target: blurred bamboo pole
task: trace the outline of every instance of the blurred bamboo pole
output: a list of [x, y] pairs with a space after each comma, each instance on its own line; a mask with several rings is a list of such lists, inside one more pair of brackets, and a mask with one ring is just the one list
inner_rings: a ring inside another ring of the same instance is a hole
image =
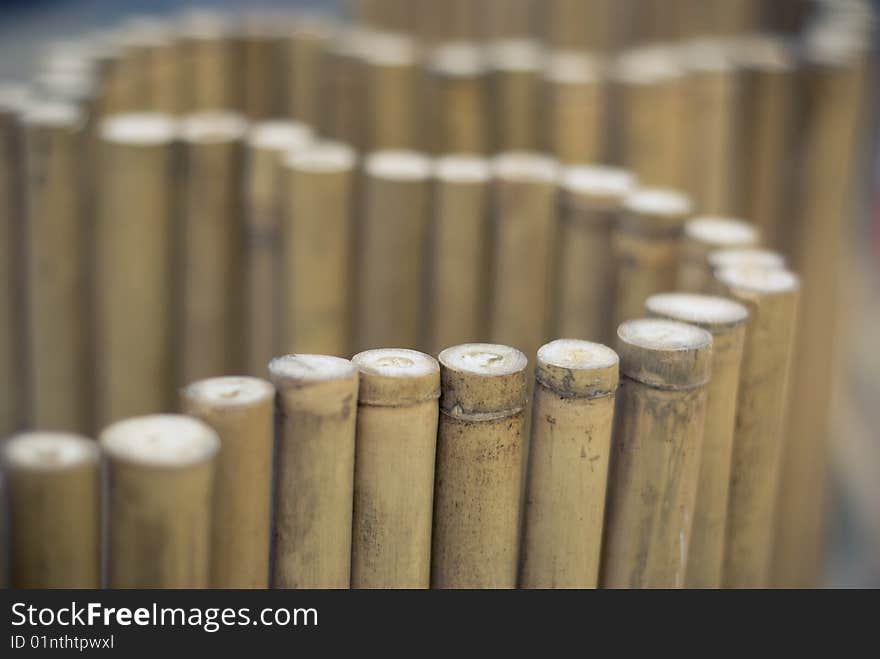
[[171, 315], [173, 286], [173, 235], [176, 188], [175, 141], [178, 135], [177, 124], [164, 114], [126, 114], [106, 118], [99, 127], [100, 153], [98, 189], [99, 194], [95, 228], [95, 269], [94, 281], [96, 373], [96, 423], [100, 427], [124, 418], [170, 410], [173, 405], [173, 323]]
[[519, 584], [520, 588], [596, 588], [598, 583], [604, 510], [615, 395], [618, 385], [618, 356], [613, 350], [599, 344], [573, 340], [557, 340], [542, 347], [537, 353], [536, 378], [527, 483], [522, 564]]
[[332, 21], [317, 17], [300, 17], [287, 39], [285, 54], [285, 78], [287, 89], [287, 113], [291, 119], [315, 127], [321, 125], [321, 118], [326, 109], [322, 97], [322, 71], [324, 54], [337, 28]]
[[425, 334], [423, 345], [430, 354], [438, 354], [444, 347], [485, 339], [487, 334], [485, 304], [488, 289], [490, 216], [490, 169], [488, 160], [479, 157], [452, 155], [438, 158], [434, 170], [433, 211], [430, 228], [427, 287], [424, 310], [425, 318]]
[[487, 46], [487, 58], [490, 70], [490, 114], [493, 118], [494, 129], [492, 139], [494, 152], [525, 150], [529, 151], [541, 148], [540, 78], [544, 55], [540, 42], [530, 39], [508, 39], [491, 42]]
[[176, 251], [178, 288], [176, 292], [177, 346], [178, 353], [176, 383], [181, 385], [206, 378], [240, 372], [243, 365], [243, 334], [242, 321], [244, 272], [243, 261], [244, 230], [242, 178], [244, 170], [244, 141], [248, 125], [242, 115], [225, 112], [188, 114], [180, 122], [182, 169], [181, 211], [178, 220]]
[[[786, 269], [786, 259], [781, 253], [768, 249], [754, 248], [727, 248], [711, 252], [707, 255], [706, 259], [713, 274], [728, 268], [738, 268], [743, 267], [768, 270], [781, 269]], [[710, 292], [717, 292], [717, 281]]]
[[481, 0], [480, 13], [479, 19], [481, 36], [486, 40], [498, 39], [532, 37], [536, 35], [534, 27], [534, 6], [535, 0]]
[[101, 487], [98, 450], [94, 441], [78, 435], [40, 432], [17, 435], [4, 445], [3, 456], [9, 499], [9, 516], [11, 536], [12, 587], [34, 589], [61, 588], [97, 589], [101, 586], [100, 508]]
[[284, 114], [285, 94], [286, 90], [280, 83], [283, 71], [285, 39], [293, 24], [284, 18], [270, 13], [265, 14], [255, 13], [244, 18], [236, 36], [239, 43], [242, 73], [242, 112], [250, 119], [255, 121], [281, 118]]
[[501, 345], [466, 344], [446, 349], [440, 354], [441, 384], [440, 417], [437, 442], [431, 581], [432, 588], [516, 588], [520, 532], [520, 502], [522, 488], [527, 357], [516, 349]]
[[182, 18], [179, 36], [180, 40], [183, 92], [187, 96], [182, 109], [187, 112], [194, 112], [218, 110], [243, 110], [243, 69], [242, 60], [229, 17], [221, 13], [203, 10], [188, 13]]
[[799, 221], [790, 238], [793, 267], [801, 274], [803, 292], [800, 301], [795, 350], [799, 356], [792, 375], [776, 522], [773, 585], [783, 587], [809, 587], [817, 585], [824, 556], [828, 491], [828, 450], [830, 382], [837, 367], [838, 318], [828, 303], [837, 297], [846, 224], [852, 215], [855, 167], [864, 131], [866, 90], [872, 69], [863, 44], [844, 34], [819, 35], [808, 45], [805, 77], [804, 142], [801, 160], [804, 164], [798, 185]]
[[23, 198], [21, 193], [24, 180], [21, 155], [21, 130], [18, 117], [28, 100], [28, 92], [24, 86], [0, 85], [0, 388], [4, 393], [0, 398], [0, 438], [20, 429], [23, 419], [26, 388], [23, 384], [24, 371], [22, 342], [24, 337], [24, 327], [19, 309], [23, 300], [21, 294], [21, 232], [24, 226], [21, 218]]
[[378, 349], [356, 354], [351, 361], [359, 368], [359, 385], [356, 438], [351, 569], [351, 588], [428, 588], [430, 584], [431, 537], [440, 380], [439, 365], [433, 357], [412, 350]]
[[422, 133], [420, 124], [423, 114], [420, 107], [423, 73], [416, 41], [398, 36], [376, 35], [366, 41], [363, 48], [361, 66], [363, 70], [365, 89], [364, 97], [366, 126], [364, 148], [368, 151], [391, 150], [416, 150], [422, 146], [426, 136]]
[[216, 457], [220, 444], [216, 432], [199, 420], [179, 415], [154, 415], [129, 419], [113, 424], [101, 432], [100, 443], [107, 458], [108, 587], [116, 589], [139, 589], [206, 588], [210, 585], [211, 551], [211, 513]]
[[680, 236], [684, 226], [692, 211], [691, 203], [688, 197], [673, 190], [658, 188], [641, 188], [632, 193], [624, 202], [623, 212], [614, 229], [614, 249], [617, 261], [616, 288], [613, 317], [617, 324], [642, 317], [645, 299], [654, 294], [675, 289], [678, 270]]
[[712, 336], [711, 378], [708, 384], [703, 443], [684, 585], [689, 588], [721, 588], [725, 531], [735, 419], [741, 365], [748, 312], [742, 305], [724, 298], [681, 293], [654, 295], [646, 301], [646, 311], [652, 316], [694, 325], [708, 331]]
[[765, 270], [752, 267], [722, 269], [716, 276], [722, 291], [748, 308], [751, 318], [746, 331], [735, 425], [722, 580], [722, 587], [743, 588], [759, 588], [769, 586], [773, 537], [774, 507], [778, 487], [783, 443], [783, 426], [787, 379], [791, 362], [800, 280], [786, 270]]
[[84, 145], [84, 114], [74, 105], [58, 103], [34, 103], [23, 113], [25, 173], [25, 240], [27, 317], [28, 424], [39, 429], [87, 433], [92, 427], [91, 390], [92, 384], [89, 345], [90, 322], [87, 302], [88, 246], [90, 242], [88, 218], [84, 216], [81, 149]]
[[609, 151], [605, 129], [608, 117], [607, 92], [601, 65], [594, 57], [572, 52], [557, 52], [551, 55], [543, 74], [543, 89], [542, 114], [546, 128], [543, 140], [547, 150], [562, 162], [568, 164], [605, 162]]
[[274, 359], [269, 366], [270, 378], [278, 390], [277, 403], [279, 413], [273, 549], [274, 561], [272, 584], [274, 588], [349, 588], [351, 565], [352, 514], [358, 374], [357, 368], [349, 361], [341, 358], [310, 355], [290, 355]]
[[225, 377], [204, 380], [190, 384], [181, 391], [181, 407], [183, 412], [204, 422], [216, 432], [220, 440], [212, 504], [210, 588], [267, 588], [269, 583], [270, 527], [272, 491], [273, 419], [275, 408], [275, 389], [269, 382], [255, 378]]
[[330, 139], [348, 144], [359, 150], [363, 150], [366, 142], [366, 121], [364, 109], [366, 90], [362, 56], [365, 45], [369, 40], [370, 33], [362, 28], [349, 28], [339, 31], [327, 45], [321, 67], [321, 83], [320, 94], [324, 102], [321, 119], [318, 125], [321, 134]]
[[342, 144], [323, 143], [285, 158], [282, 180], [287, 183], [282, 216], [282, 316], [281, 351], [343, 356], [351, 353], [352, 333], [351, 307], [353, 302], [352, 285], [355, 250], [355, 232], [354, 215], [357, 156], [353, 150]]
[[368, 155], [364, 163], [364, 199], [358, 238], [359, 243], [355, 335], [356, 349], [363, 350], [389, 345], [418, 349], [422, 331], [422, 288], [426, 271], [424, 263], [429, 229], [430, 183], [433, 167], [432, 161], [421, 153], [410, 151], [380, 151]]
[[685, 581], [689, 545], [698, 484], [705, 418], [706, 388], [710, 374], [712, 337], [708, 332], [692, 326], [666, 320], [644, 319], [625, 322], [618, 330], [618, 352], [620, 356], [621, 387], [618, 393], [615, 424], [603, 545], [601, 584], [607, 588], [683, 588]]
[[678, 290], [697, 293], [709, 293], [715, 290], [714, 274], [708, 258], [711, 253], [727, 249], [746, 249], [755, 247], [760, 243], [759, 233], [753, 225], [738, 219], [719, 217], [704, 217], [693, 218], [685, 224], [681, 240], [677, 284]]
[[283, 210], [282, 159], [311, 146], [313, 142], [313, 131], [303, 124], [291, 121], [267, 121], [252, 125], [247, 141], [244, 181], [245, 227], [246, 238], [244, 324], [246, 372], [254, 376], [263, 376], [270, 360], [280, 352], [281, 312], [282, 307], [281, 288], [282, 267], [280, 259], [282, 214]]
[[554, 325], [556, 335], [566, 337], [584, 337], [592, 341], [611, 342], [614, 334], [612, 324], [615, 284], [615, 269], [612, 234], [617, 222], [625, 199], [635, 188], [635, 178], [625, 170], [599, 166], [576, 165], [565, 169], [562, 176], [558, 252], [559, 265]]

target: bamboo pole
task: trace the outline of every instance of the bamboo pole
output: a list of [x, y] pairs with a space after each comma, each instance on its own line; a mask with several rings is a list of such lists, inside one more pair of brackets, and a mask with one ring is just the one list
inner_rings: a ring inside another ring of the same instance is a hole
[[479, 15], [482, 3], [469, 0], [448, 0], [444, 2], [437, 2], [433, 0], [416, 0], [416, 22], [418, 35], [423, 42], [430, 44], [440, 44], [457, 41], [479, 39], [480, 35]]
[[205, 10], [189, 12], [182, 17], [179, 32], [183, 86], [186, 97], [183, 109], [188, 112], [223, 110], [244, 110], [243, 98], [244, 90], [242, 60], [239, 45], [234, 37], [233, 25], [225, 14]]
[[653, 47], [626, 52], [617, 59], [612, 74], [619, 114], [618, 159], [622, 166], [632, 171], [643, 185], [684, 189], [686, 182], [687, 129], [684, 119], [687, 98], [683, 91], [686, 79], [676, 49], [668, 47]]
[[483, 51], [477, 44], [460, 42], [440, 46], [434, 50], [428, 62], [428, 77], [431, 102], [428, 110], [432, 125], [429, 131], [433, 152], [449, 154], [484, 154], [488, 152], [490, 139], [488, 123], [489, 99], [488, 70]]
[[351, 587], [356, 588], [428, 588], [430, 583], [431, 538], [440, 377], [439, 365], [433, 357], [412, 350], [378, 349], [357, 354], [352, 360], [359, 369], [360, 380], [356, 437], [351, 569]]
[[816, 587], [820, 576], [824, 556], [829, 497], [828, 453], [831, 382], [840, 369], [834, 348], [838, 343], [840, 318], [830, 302], [839, 297], [841, 268], [847, 225], [853, 215], [857, 156], [865, 139], [864, 122], [872, 72], [871, 54], [859, 40], [845, 34], [829, 33], [809, 43], [806, 55], [803, 164], [797, 197], [800, 205], [789, 241], [793, 267], [801, 274], [802, 284], [795, 348], [798, 355], [791, 381], [776, 517], [773, 585], [784, 587]]
[[540, 122], [540, 77], [543, 65], [543, 53], [539, 42], [529, 39], [506, 39], [492, 42], [487, 47], [486, 54], [490, 72], [490, 115], [493, 119], [494, 130], [492, 135], [493, 151], [500, 152], [524, 150], [530, 151], [541, 149]]
[[26, 387], [22, 386], [23, 368], [21, 343], [24, 338], [19, 309], [22, 302], [20, 282], [21, 278], [20, 245], [22, 226], [22, 204], [21, 191], [24, 178], [21, 156], [21, 130], [17, 117], [28, 101], [27, 87], [4, 84], [0, 86], [0, 388], [4, 393], [0, 398], [0, 438], [19, 429], [23, 420], [22, 411], [24, 407]]
[[41, 429], [86, 433], [91, 427], [90, 362], [88, 351], [89, 321], [87, 314], [87, 246], [89, 242], [87, 219], [83, 213], [83, 197], [81, 183], [84, 116], [75, 105], [59, 103], [34, 103], [23, 113], [25, 172], [25, 260], [27, 264], [26, 300], [28, 337], [27, 343], [29, 425]]
[[246, 147], [245, 184], [246, 277], [244, 334], [246, 372], [255, 376], [263, 375], [269, 361], [279, 353], [281, 324], [280, 311], [282, 307], [280, 247], [283, 197], [282, 158], [289, 154], [304, 150], [313, 144], [312, 130], [301, 123], [285, 121], [259, 122], [251, 128]]
[[270, 529], [272, 487], [273, 417], [275, 406], [275, 388], [269, 383], [261, 379], [242, 377], [225, 377], [203, 380], [189, 385], [181, 391], [181, 407], [184, 413], [203, 421], [217, 433], [220, 443], [217, 459], [212, 511], [210, 586], [214, 588], [267, 588], [269, 582]]
[[618, 385], [618, 358], [616, 353], [603, 345], [575, 340], [557, 340], [542, 347], [537, 354], [536, 379], [528, 472], [520, 588], [597, 588], [600, 554], [615, 393]]
[[607, 92], [601, 65], [594, 57], [576, 52], [560, 51], [551, 55], [543, 75], [543, 116], [547, 118], [544, 140], [547, 150], [563, 163], [597, 163], [606, 161], [609, 149], [606, 143], [607, 105]]
[[172, 319], [173, 211], [175, 196], [173, 140], [177, 137], [177, 124], [164, 114], [130, 114], [106, 118], [99, 127], [100, 153], [99, 194], [95, 230], [96, 270], [95, 275], [96, 422], [99, 427], [127, 417], [169, 410], [173, 404]]
[[39, 432], [16, 435], [4, 445], [3, 460], [8, 490], [11, 543], [12, 587], [33, 589], [64, 588], [96, 589], [101, 586], [100, 525], [100, 490], [99, 455], [94, 441], [77, 435]]
[[274, 359], [269, 366], [270, 378], [278, 390], [279, 427], [278, 434], [275, 527], [273, 546], [274, 563], [272, 582], [274, 588], [348, 588], [350, 584], [352, 516], [358, 374], [355, 366], [341, 358], [309, 355], [291, 355]]
[[244, 230], [242, 181], [245, 138], [248, 124], [241, 115], [224, 111], [186, 115], [180, 123], [183, 173], [181, 211], [178, 224], [177, 278], [179, 283], [177, 294], [177, 384], [181, 385], [201, 379], [240, 372], [243, 367], [241, 313], [243, 302], [243, 244]]
[[790, 43], [777, 37], [755, 36], [740, 38], [732, 44], [735, 61], [740, 71], [742, 90], [741, 94], [739, 164], [741, 180], [738, 212], [756, 224], [769, 247], [776, 249], [782, 248], [788, 239], [789, 225], [788, 217], [792, 209], [792, 175], [797, 123], [795, 119], [797, 111], [798, 69]]
[[553, 275], [556, 239], [557, 193], [558, 166], [555, 160], [535, 153], [513, 152], [497, 156], [492, 163], [494, 212], [491, 243], [491, 266], [488, 328], [491, 341], [519, 347], [527, 354], [534, 354], [547, 339], [551, 329]]
[[555, 49], [564, 50], [586, 51], [591, 50], [591, 46], [595, 46], [591, 39], [593, 29], [592, 22], [598, 19], [604, 18], [604, 12], [597, 11], [602, 3], [582, 0], [549, 0], [543, 9], [544, 37], [549, 46]]
[[284, 96], [285, 88], [278, 82], [282, 80], [283, 71], [285, 38], [291, 25], [285, 18], [277, 15], [256, 13], [244, 17], [236, 36], [240, 44], [243, 92], [243, 112], [251, 120], [266, 120], [283, 116]]
[[420, 153], [405, 151], [384, 151], [367, 155], [364, 166], [364, 202], [363, 215], [360, 220], [355, 345], [361, 350], [389, 344], [414, 348], [418, 347], [422, 328], [422, 286], [424, 275], [424, 255], [429, 226], [429, 184], [433, 166], [432, 161]]
[[437, 159], [434, 170], [433, 211], [430, 230], [426, 303], [424, 309], [426, 321], [423, 344], [430, 354], [438, 354], [444, 347], [484, 339], [486, 334], [485, 302], [488, 288], [489, 220], [489, 192], [490, 170], [488, 161], [480, 157], [451, 155]]
[[172, 26], [169, 22], [152, 17], [142, 17], [127, 21], [120, 39], [123, 61], [120, 75], [127, 78], [133, 87], [133, 106], [126, 111], [149, 111], [176, 114], [182, 110], [184, 92], [179, 64], [180, 49]]
[[210, 583], [211, 543], [211, 512], [217, 450], [221, 446], [216, 432], [199, 420], [179, 415], [154, 415], [128, 419], [109, 426], [100, 434], [100, 444], [107, 458], [108, 587], [116, 589], [137, 589], [206, 588]]
[[287, 112], [291, 119], [315, 127], [320, 125], [325, 108], [321, 84], [323, 73], [324, 54], [333, 37], [336, 28], [333, 22], [319, 17], [301, 17], [295, 24], [293, 30], [288, 37], [285, 52], [286, 63], [285, 67], [287, 92]]
[[721, 588], [729, 483], [740, 372], [748, 312], [744, 306], [724, 298], [682, 293], [654, 295], [646, 301], [646, 310], [650, 316], [691, 324], [712, 333], [711, 379], [708, 383], [703, 443], [684, 585], [690, 588]]
[[378, 34], [367, 38], [361, 49], [362, 66], [364, 81], [364, 109], [366, 122], [364, 147], [367, 151], [419, 149], [423, 140], [420, 123], [421, 115], [419, 104], [422, 76], [417, 44], [414, 40], [397, 35]]
[[[759, 269], [786, 269], [786, 258], [780, 253], [772, 250], [752, 247], [754, 248], [728, 248], [710, 252], [706, 258], [710, 268], [714, 273], [727, 268], [749, 267]], [[718, 291], [717, 282], [714, 290]]]
[[594, 341], [610, 342], [613, 336], [611, 321], [614, 301], [615, 279], [615, 268], [612, 233], [625, 199], [635, 188], [635, 178], [627, 171], [614, 168], [582, 165], [568, 167], [562, 176], [560, 220], [558, 289], [555, 314], [555, 332], [558, 336], [587, 338]]
[[319, 354], [342, 355], [350, 354], [351, 337], [351, 290], [354, 250], [354, 199], [357, 160], [355, 152], [345, 145], [326, 143], [290, 155], [284, 162], [284, 179], [287, 184], [284, 213], [282, 218], [283, 320], [281, 347], [284, 353], [297, 352]]
[[536, 36], [534, 28], [534, 0], [483, 0], [479, 9], [481, 10], [479, 19], [481, 35], [488, 40], [494, 39], [517, 38]]
[[739, 117], [741, 88], [738, 72], [725, 41], [703, 40], [691, 43], [681, 49], [685, 78], [683, 85], [685, 98], [686, 146], [684, 180], [697, 208], [707, 215], [729, 215], [743, 212], [739, 205], [738, 163], [736, 157], [741, 121]]
[[466, 344], [446, 349], [440, 354], [441, 374], [440, 416], [437, 443], [431, 582], [433, 588], [516, 588], [520, 531], [520, 500], [522, 487], [527, 358], [518, 350], [502, 345]]
[[798, 277], [786, 271], [741, 267], [722, 270], [715, 274], [725, 293], [748, 307], [751, 317], [745, 340], [733, 448], [722, 583], [723, 587], [746, 588], [765, 587], [769, 585], [773, 536], [773, 510], [778, 484], [783, 437], [782, 432], [787, 380], [792, 351], [799, 283]]
[[745, 249], [756, 247], [760, 242], [759, 232], [754, 226], [744, 221], [732, 218], [702, 216], [688, 221], [685, 225], [681, 242], [678, 276], [678, 290], [697, 293], [710, 293], [714, 288], [713, 270], [708, 261], [709, 254], [725, 249]]
[[323, 60], [321, 97], [324, 101], [322, 116], [319, 125], [320, 133], [330, 139], [347, 144], [362, 151], [366, 143], [366, 123], [364, 109], [366, 94], [362, 55], [371, 33], [365, 29], [356, 27], [341, 30], [327, 46]]
[[710, 377], [712, 338], [708, 332], [690, 325], [665, 320], [642, 319], [625, 322], [618, 330], [621, 379], [621, 388], [618, 394], [605, 523], [601, 584], [609, 588], [680, 588], [684, 585], [700, 467], [707, 384]]
[[614, 317], [617, 323], [641, 317], [645, 300], [653, 294], [675, 289], [677, 276], [679, 240], [684, 225], [691, 213], [692, 208], [689, 197], [669, 189], [641, 188], [625, 199], [623, 213], [614, 233], [615, 251], [617, 261], [616, 290]]

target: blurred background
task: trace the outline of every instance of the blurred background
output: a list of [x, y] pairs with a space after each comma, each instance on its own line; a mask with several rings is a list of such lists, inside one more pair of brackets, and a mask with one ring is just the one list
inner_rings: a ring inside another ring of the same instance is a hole
[[[826, 311], [839, 317], [832, 355], [832, 376], [829, 442], [831, 495], [825, 554], [821, 564], [821, 585], [841, 587], [880, 586], [880, 396], [880, 359], [876, 331], [880, 324], [880, 152], [876, 116], [877, 68], [869, 65], [865, 80], [865, 121], [859, 137], [847, 193], [840, 278], [834, 298], [828, 300]], [[429, 12], [430, 1], [397, 4], [398, 14], [383, 14], [376, 8], [383, 3], [301, 0], [249, 2], [230, 0], [188, 2], [181, 0], [5, 0], [0, 3], [0, 81], [27, 81], [37, 70], [48, 41], [73, 39], [119, 24], [133, 15], [167, 16], [184, 9], [216, 7], [236, 12], [299, 9], [355, 18], [378, 29], [420, 32]], [[684, 11], [673, 14], [674, 1], [632, 0], [614, 3], [613, 19], [577, 32], [546, 19], [552, 2], [539, 2], [521, 16], [515, 11], [529, 3], [511, 2], [494, 19], [511, 23], [504, 28], [517, 36], [532, 36], [553, 42], [567, 49], [599, 50], [607, 54], [644, 44], [675, 39], [682, 25], [701, 19]], [[815, 25], [837, 21], [841, 30], [857, 33], [876, 50], [877, 38], [871, 10], [880, 10], [880, 2], [841, 0], [807, 0], [788, 2], [751, 3], [763, 9], [760, 15], [749, 18], [748, 30], [785, 34], [805, 41]], [[431, 29], [448, 32], [445, 38], [472, 38], [477, 31], [465, 11], [451, 23]], [[740, 6], [739, 0], [729, 0], [728, 6]], [[711, 3], [690, 2], [694, 7]]]

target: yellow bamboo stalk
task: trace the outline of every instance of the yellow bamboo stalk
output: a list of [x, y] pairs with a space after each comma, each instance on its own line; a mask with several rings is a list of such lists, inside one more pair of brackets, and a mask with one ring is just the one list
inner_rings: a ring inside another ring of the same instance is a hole
[[618, 330], [621, 379], [613, 443], [603, 545], [601, 584], [609, 588], [679, 588], [684, 587], [691, 530], [696, 501], [705, 414], [706, 388], [710, 376], [712, 337], [708, 332], [693, 326], [665, 320], [643, 319], [625, 322]]
[[179, 33], [183, 83], [186, 96], [184, 110], [188, 112], [219, 110], [242, 110], [244, 106], [243, 99], [243, 69], [240, 49], [235, 37], [232, 22], [222, 13], [201, 10], [188, 13], [182, 18]]
[[751, 318], [745, 338], [733, 448], [722, 583], [723, 587], [746, 588], [765, 587], [769, 585], [774, 524], [773, 517], [783, 443], [783, 422], [787, 381], [792, 351], [799, 284], [798, 277], [786, 271], [741, 267], [722, 270], [715, 274], [725, 293], [748, 308]]
[[654, 295], [646, 301], [648, 315], [694, 325], [712, 333], [712, 352], [711, 379], [708, 385], [703, 444], [684, 586], [691, 588], [720, 588], [721, 584], [729, 483], [740, 372], [748, 311], [744, 306], [724, 298], [682, 293]]
[[246, 147], [245, 184], [246, 245], [245, 266], [246, 270], [245, 309], [245, 355], [246, 371], [255, 377], [264, 374], [268, 362], [279, 353], [281, 325], [281, 227], [283, 206], [282, 160], [286, 155], [303, 150], [313, 144], [313, 134], [310, 128], [300, 123], [287, 121], [270, 121], [256, 123], [251, 128]]
[[268, 13], [255, 13], [245, 17], [236, 35], [240, 43], [243, 93], [243, 112], [250, 120], [263, 120], [284, 116], [285, 88], [278, 82], [282, 79], [283, 71], [285, 38], [291, 25], [284, 17]]
[[558, 51], [551, 55], [543, 74], [544, 93], [542, 102], [545, 131], [544, 141], [547, 150], [562, 162], [568, 164], [605, 162], [609, 149], [606, 143], [607, 105], [607, 90], [601, 65], [594, 57], [573, 51]]
[[[772, 250], [752, 247], [754, 248], [731, 248], [710, 252], [706, 258], [713, 273], [727, 268], [748, 267], [759, 269], [786, 269], [786, 258], [780, 253]], [[719, 290], [716, 282], [715, 290]]]
[[615, 252], [617, 261], [616, 292], [614, 307], [614, 317], [618, 323], [641, 317], [645, 300], [654, 294], [675, 289], [677, 278], [680, 236], [685, 223], [691, 214], [692, 206], [687, 196], [669, 189], [643, 188], [634, 192], [625, 200], [623, 212], [614, 232]]
[[365, 43], [369, 41], [370, 33], [362, 28], [349, 28], [338, 32], [327, 46], [323, 57], [321, 98], [325, 99], [320, 123], [318, 124], [321, 134], [330, 139], [347, 144], [361, 151], [366, 143], [366, 125], [364, 107], [366, 92], [362, 57]]
[[564, 170], [561, 186], [561, 201], [558, 248], [559, 269], [558, 273], [555, 320], [555, 335], [569, 337], [582, 337], [595, 341], [611, 342], [614, 332], [612, 325], [616, 270], [613, 254], [613, 231], [619, 217], [624, 200], [635, 188], [635, 178], [625, 170], [601, 166], [575, 165]]
[[216, 432], [199, 420], [179, 415], [154, 415], [129, 419], [112, 425], [101, 432], [100, 443], [107, 458], [108, 587], [116, 589], [171, 588], [207, 588], [210, 583], [211, 544], [211, 513], [216, 457], [220, 444]]
[[364, 110], [366, 119], [364, 148], [369, 151], [418, 149], [424, 139], [420, 129], [421, 114], [419, 105], [422, 77], [417, 42], [401, 35], [372, 35], [362, 46], [362, 67], [365, 87]]
[[713, 270], [708, 261], [709, 254], [728, 249], [747, 249], [759, 245], [760, 237], [757, 228], [743, 220], [721, 217], [702, 216], [688, 221], [685, 225], [681, 241], [678, 281], [678, 290], [699, 293], [708, 293], [714, 289], [714, 281]]
[[340, 355], [350, 354], [353, 258], [354, 254], [354, 197], [357, 159], [353, 150], [342, 144], [324, 143], [288, 156], [284, 162], [284, 179], [287, 183], [282, 233], [283, 303], [282, 352]]
[[95, 275], [96, 422], [98, 426], [137, 415], [167, 411], [173, 407], [173, 333], [172, 308], [173, 222], [175, 191], [173, 142], [177, 137], [177, 124], [164, 114], [129, 114], [105, 118], [99, 127], [100, 153], [99, 195], [95, 227], [96, 270]]
[[20, 118], [24, 127], [25, 187], [25, 260], [27, 264], [26, 300], [28, 337], [27, 344], [29, 424], [35, 428], [85, 433], [91, 428], [90, 361], [88, 350], [89, 320], [87, 313], [87, 246], [90, 241], [83, 209], [81, 149], [83, 145], [84, 116], [76, 106], [64, 103], [32, 103]]
[[301, 17], [296, 22], [292, 31], [288, 37], [285, 50], [286, 66], [284, 67], [287, 90], [287, 112], [291, 119], [315, 127], [320, 125], [322, 115], [325, 110], [321, 81], [323, 73], [324, 53], [333, 36], [335, 29], [334, 23], [321, 17]]
[[278, 390], [279, 419], [274, 547], [273, 588], [348, 588], [350, 584], [353, 491], [358, 375], [357, 368], [348, 361], [340, 358], [310, 355], [291, 355], [274, 359], [269, 366], [270, 378]]
[[183, 164], [182, 201], [178, 227], [177, 277], [179, 284], [177, 296], [177, 383], [181, 385], [201, 379], [240, 372], [243, 365], [242, 320], [244, 267], [243, 266], [244, 220], [242, 216], [242, 179], [244, 168], [244, 142], [248, 124], [240, 114], [224, 112], [190, 114], [183, 118], [180, 125]]
[[490, 70], [490, 115], [493, 119], [494, 130], [492, 138], [493, 150], [497, 152], [524, 150], [536, 150], [541, 148], [540, 76], [543, 64], [543, 53], [539, 42], [531, 39], [506, 39], [490, 43], [487, 47], [487, 60]]
[[502, 345], [466, 344], [446, 349], [440, 354], [441, 384], [440, 416], [437, 443], [431, 582], [433, 588], [516, 588], [520, 532], [520, 507], [523, 461], [527, 358], [518, 350]]
[[269, 581], [270, 529], [272, 487], [273, 419], [275, 404], [275, 389], [270, 383], [256, 378], [225, 377], [203, 380], [189, 385], [181, 391], [181, 407], [184, 413], [199, 419], [215, 430], [221, 442], [217, 458], [212, 514], [210, 586], [214, 588], [267, 588]]
[[3, 451], [3, 463], [7, 479], [11, 541], [12, 588], [74, 588], [95, 589], [101, 586], [100, 523], [100, 483], [99, 454], [94, 441], [77, 435], [39, 432], [17, 435], [7, 442]]
[[355, 345], [360, 350], [389, 345], [418, 348], [422, 326], [422, 285], [425, 274], [424, 254], [429, 226], [429, 184], [433, 166], [431, 160], [419, 152], [403, 151], [383, 151], [367, 155], [364, 166], [364, 209], [360, 221], [355, 336]]
[[520, 581], [521, 588], [597, 588], [600, 554], [615, 393], [618, 385], [618, 358], [614, 350], [598, 344], [574, 340], [558, 340], [544, 346], [538, 351], [524, 522], [523, 554]]
[[433, 212], [430, 231], [426, 303], [424, 308], [425, 318], [425, 337], [422, 343], [430, 354], [438, 354], [444, 347], [483, 339], [487, 333], [485, 307], [488, 286], [489, 222], [489, 191], [490, 169], [488, 161], [480, 157], [452, 155], [438, 158], [434, 170]]
[[430, 583], [430, 562], [435, 460], [440, 392], [440, 374], [438, 362], [428, 355], [410, 350], [392, 349], [377, 349], [357, 354], [352, 360], [359, 369], [360, 382], [358, 400], [351, 566], [351, 587], [356, 588], [428, 588]]

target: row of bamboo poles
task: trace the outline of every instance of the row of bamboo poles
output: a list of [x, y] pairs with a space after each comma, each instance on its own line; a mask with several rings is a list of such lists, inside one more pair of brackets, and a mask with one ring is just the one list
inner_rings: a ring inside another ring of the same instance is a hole
[[[444, 43], [382, 13], [396, 3], [372, 3], [362, 25], [339, 27], [324, 19], [248, 19], [193, 12], [172, 22], [140, 19], [100, 36], [50, 46], [31, 87], [0, 92], [0, 251], [7, 274], [0, 292], [0, 434], [27, 428], [98, 436], [110, 464], [108, 577], [101, 582], [97, 534], [76, 540], [68, 522], [93, 510], [97, 453], [67, 438], [28, 435], [10, 443], [8, 475], [13, 504], [13, 583], [52, 586], [71, 576], [70, 558], [42, 554], [70, 547], [98, 576], [78, 584], [165, 586], [245, 585], [255, 587], [274, 585], [349, 585], [380, 586], [813, 585], [819, 575], [824, 519], [828, 382], [833, 364], [833, 293], [858, 144], [870, 58], [856, 4], [824, 11], [795, 36], [746, 33], [765, 24], [640, 33], [646, 46], [561, 50], [579, 45], [547, 34], [454, 34], [483, 41]], [[270, 504], [273, 386], [259, 380], [211, 381], [214, 376], [246, 373], [262, 378], [272, 357], [288, 353], [270, 370], [280, 406], [275, 505]], [[439, 365], [424, 353], [384, 354], [365, 366], [305, 354], [345, 356], [386, 345], [437, 354], [448, 346], [485, 341], [492, 347], [449, 349]], [[618, 360], [597, 344], [544, 344], [559, 335], [616, 345], [621, 377], [613, 444], [611, 426]], [[687, 322], [710, 333], [687, 329], [628, 323], [647, 314]], [[57, 481], [73, 512], [37, 507]], [[205, 420], [217, 433], [180, 418], [138, 418], [178, 409]], [[676, 291], [733, 297], [742, 307], [720, 299], [663, 296]], [[559, 547], [531, 546], [529, 528]], [[232, 568], [241, 541], [247, 578]], [[63, 486], [61, 476], [76, 465], [82, 475]], [[141, 535], [158, 524], [158, 546]], [[272, 550], [267, 530], [272, 509], [276, 527]], [[325, 516], [335, 527], [306, 532]], [[493, 365], [514, 369], [495, 382]], [[231, 537], [252, 524], [247, 540]]]

